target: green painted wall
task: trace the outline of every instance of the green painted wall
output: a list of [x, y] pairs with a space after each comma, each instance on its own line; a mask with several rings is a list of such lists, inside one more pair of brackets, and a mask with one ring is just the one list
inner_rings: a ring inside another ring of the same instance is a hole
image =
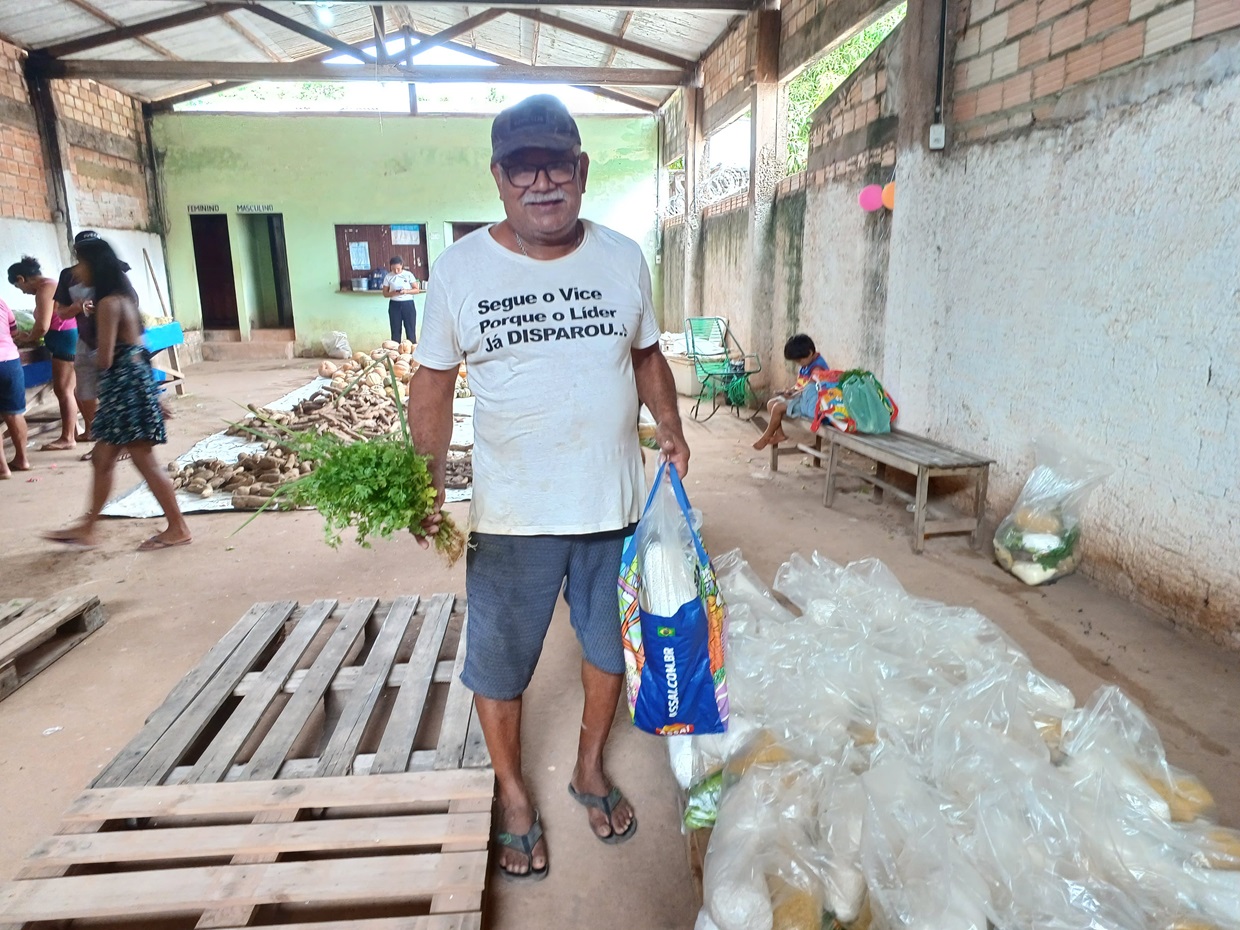
[[[260, 231], [237, 212], [237, 204], [269, 204], [284, 217], [298, 349], [318, 351], [323, 334], [342, 329], [359, 348], [387, 339], [386, 301], [376, 293], [340, 293], [334, 226], [338, 224], [426, 223], [431, 263], [451, 241], [446, 223], [501, 220], [502, 207], [488, 169], [490, 117], [252, 116], [174, 113], [156, 117], [152, 131], [168, 223], [167, 250], [170, 286], [177, 317], [188, 329], [202, 326], [188, 215], [189, 205], [214, 204], [229, 217], [243, 339], [247, 337], [251, 319], [262, 322], [263, 274], [253, 268], [262, 249], [251, 241]], [[657, 126], [653, 117], [583, 117], [578, 122], [592, 164], [582, 215], [627, 234], [642, 244], [655, 279], [656, 302], [661, 312], [661, 288], [655, 256], [657, 216]]]

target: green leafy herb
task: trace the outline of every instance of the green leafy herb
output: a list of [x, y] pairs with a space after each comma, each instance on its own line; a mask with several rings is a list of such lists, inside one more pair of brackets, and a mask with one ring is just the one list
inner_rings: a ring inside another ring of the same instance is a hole
[[[279, 488], [271, 500], [316, 508], [324, 518], [325, 539], [334, 549], [341, 544], [343, 529], [356, 526], [356, 542], [369, 549], [371, 537], [388, 538], [401, 531], [424, 536], [422, 522], [435, 511], [437, 496], [430, 469], [430, 457], [417, 453], [412, 444], [390, 361], [385, 360], [400, 416], [403, 434], [347, 443], [332, 434], [310, 431], [292, 432], [264, 418], [266, 424], [280, 431], [279, 441], [315, 467], [308, 474]], [[435, 547], [452, 565], [464, 552], [466, 539], [450, 516], [444, 513], [434, 540]], [[371, 366], [364, 370], [344, 392], [354, 389]], [[267, 437], [248, 427], [243, 427], [256, 435]]]
[[1072, 555], [1079, 537], [1079, 526], [1073, 526], [1064, 534], [1062, 544], [1036, 557], [1035, 562], [1044, 569], [1053, 569], [1066, 559]]

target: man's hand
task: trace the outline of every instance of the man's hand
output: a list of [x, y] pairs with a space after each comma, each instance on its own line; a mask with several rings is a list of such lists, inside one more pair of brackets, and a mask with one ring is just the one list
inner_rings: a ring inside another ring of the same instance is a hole
[[674, 465], [679, 476], [683, 478], [687, 475], [690, 452], [679, 422], [675, 422], [674, 426], [660, 423], [656, 426], [655, 438], [663, 457]]
[[422, 365], [410, 380], [407, 407], [407, 417], [412, 443], [417, 453], [431, 456], [429, 465], [432, 482], [437, 491], [434, 509], [420, 527], [429, 535], [415, 535], [418, 545], [425, 549], [429, 547], [443, 520], [441, 509], [445, 498], [445, 485], [446, 463], [453, 423], [452, 408], [458, 368], [439, 370]]
[[442, 506], [445, 500], [445, 489], [441, 486], [438, 490], [433, 512], [422, 522], [421, 527], [423, 535], [414, 535], [418, 545], [425, 550], [430, 548], [443, 520]]

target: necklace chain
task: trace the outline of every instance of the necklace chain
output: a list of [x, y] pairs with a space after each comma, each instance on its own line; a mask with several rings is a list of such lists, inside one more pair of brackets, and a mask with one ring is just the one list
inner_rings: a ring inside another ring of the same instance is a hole
[[[521, 236], [514, 228], [513, 233], [516, 242], [520, 250], [524, 257], [530, 258], [524, 242]], [[573, 248], [575, 249], [580, 246], [584, 236], [584, 225], [580, 224], [576, 232], [576, 236]]]

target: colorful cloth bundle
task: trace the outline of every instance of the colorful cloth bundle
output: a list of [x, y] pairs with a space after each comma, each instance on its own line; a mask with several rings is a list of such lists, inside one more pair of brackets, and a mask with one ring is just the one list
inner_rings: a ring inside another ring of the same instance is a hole
[[819, 381], [817, 410], [811, 427], [815, 432], [825, 422], [845, 432], [880, 433], [887, 432], [898, 415], [897, 405], [872, 372], [860, 369], [830, 371]]

